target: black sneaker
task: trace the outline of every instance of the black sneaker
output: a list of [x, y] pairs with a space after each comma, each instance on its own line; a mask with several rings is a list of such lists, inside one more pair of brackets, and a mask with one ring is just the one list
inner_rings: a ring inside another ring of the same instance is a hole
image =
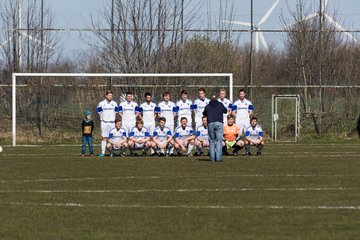
[[200, 156], [200, 153], [196, 152], [195, 151], [194, 156]]
[[229, 154], [226, 150], [225, 152], [224, 150], [223, 155], [228, 156]]
[[258, 156], [262, 154], [261, 152], [257, 152], [256, 155]]
[[246, 152], [247, 157], [248, 156], [251, 156], [252, 155], [251, 152]]
[[143, 151], [142, 156], [147, 156], [147, 154], [148, 153], [144, 152]]
[[238, 151], [234, 151], [233, 150], [232, 155], [235, 156], [239, 155], [239, 152]]
[[160, 152], [159, 156], [165, 156], [165, 154], [161, 152]]
[[156, 153], [151, 154], [152, 157], [158, 157], [158, 154]]
[[188, 157], [190, 157], [194, 156], [190, 153], [189, 153], [184, 156]]

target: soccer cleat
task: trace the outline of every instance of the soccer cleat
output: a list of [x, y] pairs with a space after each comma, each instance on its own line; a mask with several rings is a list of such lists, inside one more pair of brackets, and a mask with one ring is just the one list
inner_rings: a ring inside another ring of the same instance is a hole
[[256, 155], [258, 156], [262, 154], [261, 152], [257, 152]]
[[168, 156], [168, 153], [164, 154], [165, 153], [160, 152], [159, 156], [165, 156], [167, 154]]
[[189, 153], [184, 156], [188, 157], [190, 157], [194, 156], [190, 153]]
[[196, 153], [195, 151], [194, 156], [200, 156], [200, 155], [197, 151]]
[[143, 151], [142, 156], [147, 156], [147, 154], [148, 153], [144, 152]]
[[112, 152], [109, 156], [109, 157], [113, 157], [113, 153]]
[[156, 153], [151, 154], [152, 157], [158, 157], [158, 154]]
[[228, 156], [230, 154], [226, 151], [224, 151], [223, 154], [224, 156]]
[[233, 156], [235, 156], [239, 155], [239, 152], [238, 151], [234, 151], [232, 152]]
[[106, 155], [102, 153], [100, 153], [96, 156], [100, 157], [104, 157]]
[[247, 157], [248, 156], [251, 156], [252, 155], [251, 152], [246, 152]]

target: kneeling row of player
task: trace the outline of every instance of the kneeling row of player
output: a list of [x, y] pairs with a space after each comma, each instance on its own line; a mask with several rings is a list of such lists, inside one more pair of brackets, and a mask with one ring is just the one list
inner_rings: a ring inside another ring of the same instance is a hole
[[[159, 126], [155, 128], [152, 138], [146, 128], [143, 127], [144, 122], [141, 120], [137, 121], [136, 125], [131, 131], [127, 138], [125, 129], [121, 127], [121, 120], [115, 120], [115, 128], [110, 131], [107, 147], [110, 152], [110, 156], [113, 156], [118, 149], [119, 155], [123, 155], [126, 149], [130, 149], [130, 156], [136, 156], [135, 150], [142, 150], [142, 155], [145, 156], [148, 149], [152, 148], [152, 156], [165, 155], [165, 156], [172, 155], [174, 147], [180, 157], [184, 153], [188, 156], [192, 156], [191, 152], [196, 146], [195, 155], [203, 155], [203, 148], [209, 148], [209, 142], [207, 120], [204, 116], [202, 120], [203, 124], [197, 130], [196, 135], [191, 127], [187, 125], [187, 117], [181, 118], [181, 125], [176, 128], [173, 135], [169, 129], [165, 127], [166, 119], [162, 117], [159, 120]], [[254, 116], [251, 120], [251, 125], [246, 131], [244, 140], [239, 139], [242, 134], [241, 130], [234, 122], [234, 116], [229, 115], [227, 123], [224, 127], [224, 135], [223, 150], [225, 155], [228, 155], [228, 150], [233, 148], [233, 154], [237, 155], [239, 151], [245, 146], [247, 156], [251, 155], [250, 150], [251, 145], [256, 146], [257, 150], [257, 155], [260, 155], [264, 145], [262, 129], [257, 123], [257, 120]]]

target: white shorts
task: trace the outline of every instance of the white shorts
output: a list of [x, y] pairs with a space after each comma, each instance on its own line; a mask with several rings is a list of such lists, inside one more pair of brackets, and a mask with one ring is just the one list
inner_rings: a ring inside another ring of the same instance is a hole
[[151, 137], [153, 135], [155, 128], [155, 124], [150, 124], [148, 125], [149, 124], [143, 126], [148, 130], [148, 132], [150, 135]]
[[246, 129], [250, 126], [250, 123], [247, 121], [238, 121], [237, 119], [236, 123], [239, 127], [240, 128], [240, 132], [243, 134], [245, 134]]
[[114, 123], [104, 122], [102, 120], [101, 125], [101, 136], [104, 138], [108, 138], [109, 136], [110, 131], [115, 127], [115, 123], [113, 122]]
[[132, 122], [127, 121], [123, 121], [122, 124], [122, 126], [126, 131], [128, 137], [130, 132], [135, 126], [135, 121], [130, 121]]
[[135, 141], [135, 149], [138, 149], [136, 150], [140, 149], [144, 149], [145, 145], [145, 143], [136, 143]]
[[171, 134], [174, 134], [174, 124], [169, 125], [165, 124], [166, 127], [170, 129], [169, 130], [171, 131]]

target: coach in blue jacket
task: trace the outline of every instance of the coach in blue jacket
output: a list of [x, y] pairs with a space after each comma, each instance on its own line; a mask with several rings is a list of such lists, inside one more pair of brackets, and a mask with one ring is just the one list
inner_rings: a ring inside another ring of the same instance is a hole
[[[223, 113], [227, 113], [227, 110], [222, 103], [220, 103], [215, 95], [211, 96], [211, 100], [204, 110], [203, 115], [207, 117], [208, 127], [208, 131], [210, 143], [209, 152], [210, 150], [210, 160], [219, 162], [222, 161], [222, 151], [223, 129]], [[216, 152], [215, 149], [215, 143], [216, 145]]]

